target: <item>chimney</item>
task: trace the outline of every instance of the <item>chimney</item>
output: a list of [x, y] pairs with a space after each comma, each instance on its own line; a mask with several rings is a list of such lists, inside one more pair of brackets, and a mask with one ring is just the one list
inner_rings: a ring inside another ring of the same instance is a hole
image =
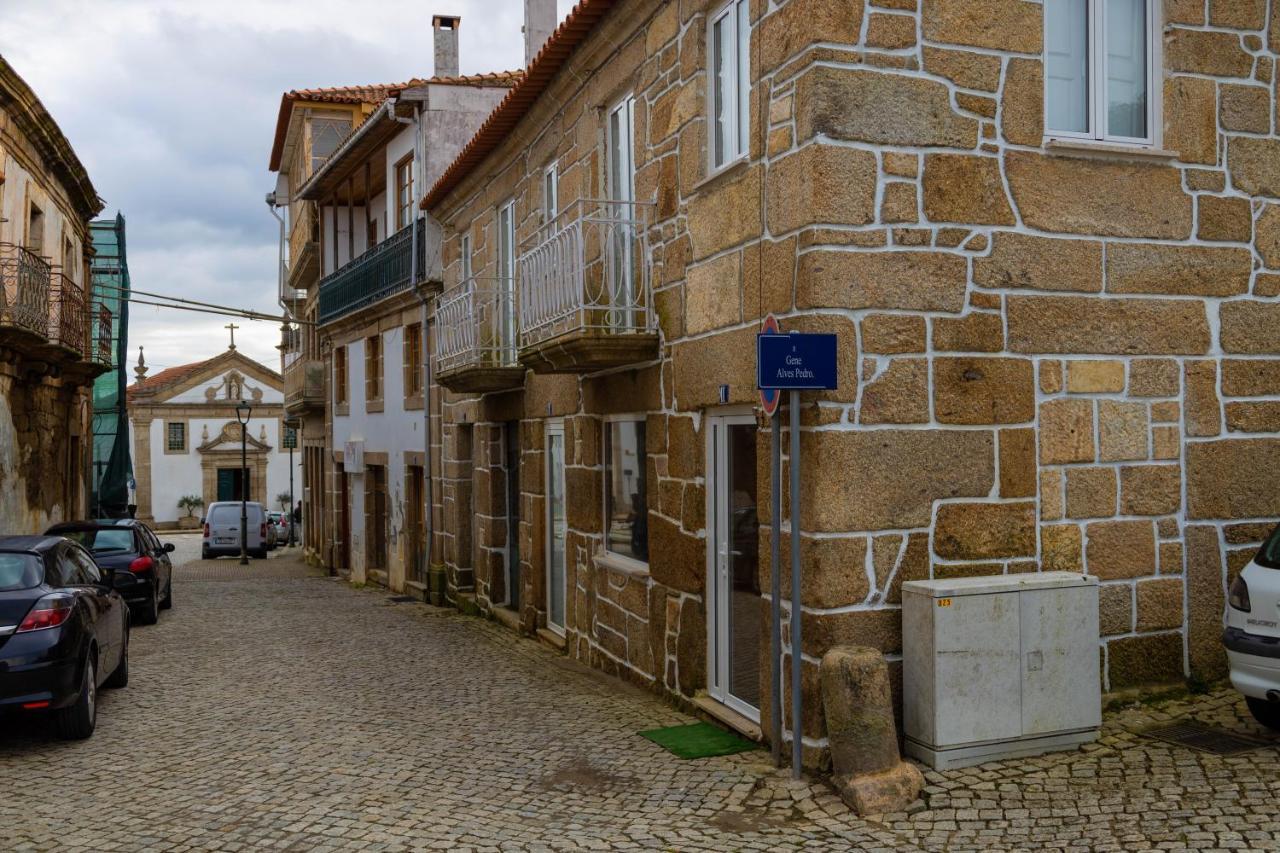
[[524, 0], [525, 13], [523, 30], [525, 45], [525, 67], [529, 65], [556, 29], [558, 23], [557, 0]]
[[456, 77], [459, 73], [458, 30], [460, 26], [460, 16], [434, 15], [432, 20], [434, 32], [434, 74], [438, 77]]

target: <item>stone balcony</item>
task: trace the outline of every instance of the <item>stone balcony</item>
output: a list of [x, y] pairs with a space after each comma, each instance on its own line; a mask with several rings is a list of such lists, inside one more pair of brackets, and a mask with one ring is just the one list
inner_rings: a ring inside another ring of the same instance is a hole
[[524, 242], [517, 264], [519, 304], [518, 360], [538, 373], [584, 373], [651, 361], [658, 355], [658, 337], [651, 296], [651, 270], [646, 231], [650, 204], [582, 200], [573, 203]]
[[325, 366], [323, 360], [305, 357], [301, 352], [286, 352], [283, 372], [284, 388], [284, 409], [289, 416], [297, 416], [312, 411], [322, 410], [325, 402], [324, 393]]
[[436, 378], [441, 385], [455, 392], [483, 393], [517, 388], [522, 386], [526, 369], [516, 358], [516, 322], [513, 285], [509, 279], [483, 279], [471, 278], [440, 296], [436, 311]]

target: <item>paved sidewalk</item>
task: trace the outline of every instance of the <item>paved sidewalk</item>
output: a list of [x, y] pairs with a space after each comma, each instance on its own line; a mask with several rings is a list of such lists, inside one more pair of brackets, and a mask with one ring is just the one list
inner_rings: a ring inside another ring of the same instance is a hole
[[7, 723], [0, 729], [0, 779], [10, 780], [0, 804], [0, 850], [545, 850], [556, 849], [707, 850], [1280, 849], [1280, 738], [1267, 748], [1225, 758], [1168, 746], [1131, 733], [1166, 717], [1192, 716], [1258, 735], [1233, 693], [1221, 692], [1154, 710], [1141, 708], [1108, 717], [1104, 739], [1081, 752], [929, 775], [927, 799], [915, 813], [855, 819], [821, 782], [793, 783], [760, 752], [681, 762], [634, 733], [690, 719], [644, 692], [585, 669], [491, 623], [418, 604], [393, 604], [385, 591], [359, 590], [313, 573], [289, 554], [244, 568], [231, 561], [192, 562], [176, 571], [175, 606], [156, 626], [135, 631], [130, 687], [102, 695], [98, 734], [88, 743], [63, 744], [40, 725]]

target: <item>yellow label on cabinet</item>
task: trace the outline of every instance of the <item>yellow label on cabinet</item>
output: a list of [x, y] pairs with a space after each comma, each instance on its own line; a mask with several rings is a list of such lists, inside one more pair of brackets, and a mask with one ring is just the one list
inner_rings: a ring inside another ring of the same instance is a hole
[[950, 598], [939, 598], [936, 606], [943, 607], [950, 607], [952, 602]]

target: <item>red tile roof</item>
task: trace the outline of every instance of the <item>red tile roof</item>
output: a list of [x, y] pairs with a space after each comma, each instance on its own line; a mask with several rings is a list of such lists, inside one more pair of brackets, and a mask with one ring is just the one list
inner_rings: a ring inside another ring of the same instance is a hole
[[508, 87], [513, 85], [523, 76], [521, 71], [506, 71], [470, 75], [440, 76], [428, 78], [414, 78], [404, 82], [290, 90], [282, 95], [269, 167], [271, 171], [278, 171], [293, 106], [297, 101], [352, 104], [379, 104], [387, 98], [399, 95], [403, 90], [428, 84], [482, 87]]
[[506, 139], [509, 133], [528, 112], [578, 47], [618, 0], [580, 0], [536, 55], [520, 78], [426, 195], [421, 206], [425, 209], [437, 204]]
[[132, 401], [138, 396], [149, 396], [180, 383], [204, 368], [216, 359], [221, 357], [221, 354], [213, 358], [198, 362], [171, 367], [138, 381], [126, 388], [127, 400]]

